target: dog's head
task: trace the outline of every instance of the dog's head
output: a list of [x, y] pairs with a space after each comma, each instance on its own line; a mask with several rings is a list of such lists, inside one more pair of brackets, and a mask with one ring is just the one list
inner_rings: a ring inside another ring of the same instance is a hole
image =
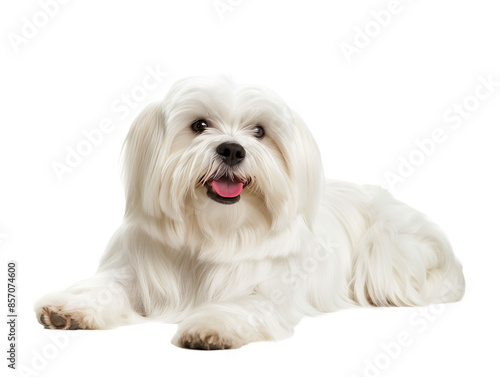
[[238, 236], [241, 242], [247, 237], [264, 237], [270, 232], [280, 232], [298, 220], [311, 226], [322, 184], [322, 168], [319, 153], [315, 142], [302, 120], [276, 94], [262, 87], [236, 85], [230, 79], [221, 77], [210, 78], [194, 77], [181, 80], [173, 85], [163, 102], [150, 105], [136, 119], [127, 137], [125, 148], [125, 167], [127, 215], [145, 218], [162, 224], [179, 245], [189, 244], [194, 233], [206, 241]]

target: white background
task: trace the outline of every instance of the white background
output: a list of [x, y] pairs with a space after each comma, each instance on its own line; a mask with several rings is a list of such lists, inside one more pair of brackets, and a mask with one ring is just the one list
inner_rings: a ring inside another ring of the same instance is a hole
[[[499, 307], [499, 161], [500, 87], [493, 88], [488, 99], [472, 100], [480, 77], [500, 82], [500, 9], [495, 0], [456, 1], [403, 0], [384, 27], [373, 25], [374, 13], [388, 8], [388, 1], [221, 1], [232, 5], [220, 18], [211, 1], [101, 1], [69, 1], [44, 18], [39, 1], [23, 1], [1, 6], [0, 21], [2, 32], [1, 54], [0, 216], [1, 289], [6, 289], [7, 260], [18, 261], [18, 365], [32, 370], [21, 375], [54, 376], [162, 375], [247, 376], [309, 375], [314, 376], [488, 376], [498, 371]], [[415, 140], [427, 139], [439, 127], [447, 136], [394, 191], [395, 196], [420, 209], [444, 228], [464, 266], [468, 286], [465, 298], [460, 303], [426, 309], [404, 308], [352, 310], [301, 321], [293, 338], [281, 342], [252, 344], [236, 351], [203, 352], [178, 349], [169, 343], [176, 326], [154, 323], [106, 331], [73, 332], [70, 339], [66, 332], [45, 331], [36, 321], [31, 305], [40, 295], [92, 275], [110, 235], [120, 225], [124, 204], [119, 165], [120, 149], [132, 119], [147, 103], [162, 98], [173, 81], [188, 74], [230, 73], [237, 81], [266, 85], [282, 95], [306, 120], [321, 148], [327, 177], [386, 186], [385, 172], [397, 173], [400, 156], [407, 159], [416, 148]], [[65, 161], [68, 146], [74, 148], [84, 138], [83, 131], [97, 128], [103, 119], [110, 119], [115, 127], [61, 182], [53, 171], [52, 163]], [[112, 109], [112, 103], [138, 88], [149, 68], [158, 67], [169, 74], [125, 115]], [[455, 130], [442, 118], [445, 111], [466, 101], [474, 108]], [[342, 42], [353, 45], [357, 33], [368, 27], [373, 37], [348, 60], [340, 47]], [[402, 331], [411, 339], [390, 360], [382, 345], [395, 342]], [[12, 35], [24, 36], [26, 20], [42, 26], [15, 49]], [[2, 376], [6, 368], [7, 325], [0, 333]], [[1, 313], [6, 312], [5, 293], [1, 293]], [[383, 370], [366, 369], [369, 363], [377, 363]]]

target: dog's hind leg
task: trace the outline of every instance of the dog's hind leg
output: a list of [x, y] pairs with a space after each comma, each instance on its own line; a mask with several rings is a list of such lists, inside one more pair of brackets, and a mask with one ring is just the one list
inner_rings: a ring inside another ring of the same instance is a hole
[[412, 208], [396, 200], [383, 189], [372, 187], [364, 187], [372, 196], [366, 215], [367, 228], [360, 240], [355, 245], [352, 257], [352, 273], [350, 277], [349, 292], [351, 299], [361, 305], [386, 306], [402, 306], [427, 305], [432, 303], [457, 301], [462, 298], [465, 288], [465, 283], [461, 265], [454, 255], [451, 246], [443, 232], [423, 215]]

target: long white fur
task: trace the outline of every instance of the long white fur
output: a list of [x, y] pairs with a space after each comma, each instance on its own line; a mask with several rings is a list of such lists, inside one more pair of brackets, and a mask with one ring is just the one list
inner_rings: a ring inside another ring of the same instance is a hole
[[[51, 313], [76, 321], [80, 328], [101, 329], [137, 322], [147, 317], [180, 324], [174, 343], [181, 346], [203, 343], [235, 348], [253, 341], [279, 339], [289, 336], [302, 317], [354, 306], [406, 306], [455, 301], [462, 297], [465, 286], [461, 266], [453, 254], [450, 244], [440, 229], [415, 210], [400, 202], [380, 188], [333, 181], [324, 182], [319, 151], [313, 138], [301, 118], [270, 90], [253, 86], [238, 86], [226, 77], [205, 78], [195, 77], [182, 80], [173, 85], [163, 102], [151, 104], [135, 120], [125, 143], [124, 160], [126, 211], [123, 223], [111, 240], [95, 276], [60, 292], [50, 293], [35, 304], [38, 318], [48, 327], [54, 328], [48, 319]], [[224, 142], [239, 143], [246, 149], [246, 159], [230, 172], [251, 179], [237, 204], [223, 205], [207, 197], [202, 179], [228, 168], [217, 158], [215, 147]], [[198, 136], [191, 128], [192, 122], [202, 118], [209, 121], [211, 127]], [[256, 124], [265, 128], [265, 137], [259, 140], [251, 133]]]

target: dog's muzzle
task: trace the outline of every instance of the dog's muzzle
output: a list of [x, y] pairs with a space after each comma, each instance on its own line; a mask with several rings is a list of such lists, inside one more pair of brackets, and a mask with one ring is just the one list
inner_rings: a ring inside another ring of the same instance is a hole
[[[207, 196], [211, 199], [222, 204], [232, 204], [237, 203], [240, 199], [240, 195], [247, 182], [235, 176], [227, 174], [221, 177], [215, 177], [207, 181], [205, 185], [207, 188]], [[240, 144], [232, 143], [221, 143], [215, 150], [223, 162], [225, 164], [231, 168], [241, 163], [244, 159], [246, 155], [246, 151]]]

